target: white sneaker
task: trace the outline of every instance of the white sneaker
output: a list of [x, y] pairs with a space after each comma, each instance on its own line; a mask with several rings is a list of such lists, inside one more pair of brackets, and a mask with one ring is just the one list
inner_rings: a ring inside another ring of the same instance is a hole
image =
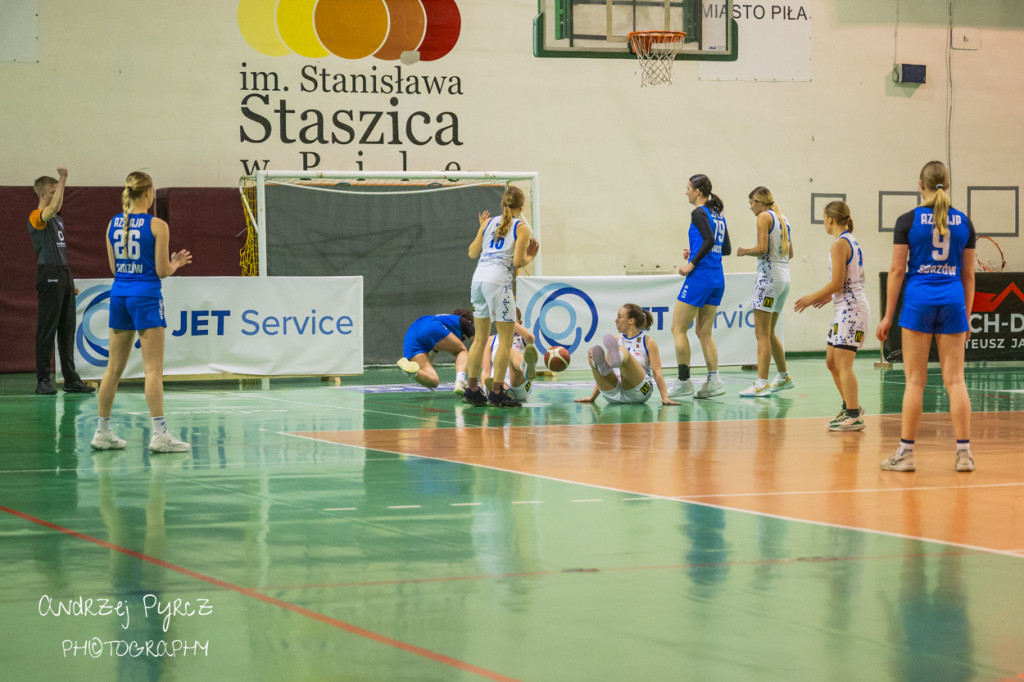
[[898, 447], [892, 456], [881, 463], [881, 469], [889, 471], [912, 472], [916, 469], [913, 459], [913, 453], [906, 451]]
[[417, 374], [419, 370], [419, 365], [413, 361], [403, 357], [398, 360], [396, 364], [402, 371], [413, 376]]
[[694, 398], [701, 399], [709, 398], [714, 396], [723, 395], [726, 391], [724, 384], [721, 380], [716, 378], [717, 379], [708, 379], [701, 388], [696, 391]]
[[795, 384], [791, 376], [787, 376], [783, 379], [777, 378], [770, 383], [770, 387], [773, 392], [777, 392], [794, 388]]
[[539, 357], [539, 352], [535, 346], [531, 344], [526, 347], [523, 352], [523, 356], [527, 366], [524, 374], [527, 380], [532, 382], [536, 375], [536, 367]]
[[771, 384], [765, 384], [759, 387], [756, 381], [750, 388], [743, 390], [738, 394], [742, 397], [767, 397], [771, 395], [772, 391]]
[[457, 379], [454, 386], [454, 393], [459, 396], [463, 396], [468, 385], [467, 381], [462, 379]]
[[102, 433], [97, 429], [90, 444], [92, 449], [97, 450], [116, 450], [126, 448], [126, 441], [117, 437], [110, 431]]
[[680, 398], [693, 395], [694, 391], [692, 381], [688, 379], [684, 381], [681, 381], [677, 379], [669, 391], [669, 398]]
[[961, 472], [971, 472], [975, 470], [975, 466], [972, 455], [969, 449], [965, 450], [960, 450], [958, 449], [956, 454], [955, 467], [956, 471]]
[[168, 432], [158, 434], [154, 434], [151, 439], [149, 447], [151, 452], [185, 452], [191, 449], [190, 444], [175, 438]]

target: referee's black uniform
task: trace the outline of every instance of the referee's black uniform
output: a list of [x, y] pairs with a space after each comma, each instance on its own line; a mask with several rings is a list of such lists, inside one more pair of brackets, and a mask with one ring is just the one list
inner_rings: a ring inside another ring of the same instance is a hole
[[[61, 218], [56, 214], [44, 223], [35, 211], [29, 221], [28, 229], [37, 257], [38, 265], [36, 283], [38, 298], [38, 313], [35, 346], [37, 381], [36, 394], [52, 394], [56, 392], [50, 378], [50, 359], [54, 351], [54, 339], [56, 334], [58, 355], [64, 380], [64, 390], [68, 392], [91, 392], [93, 388], [83, 383], [75, 368], [74, 355], [74, 344], [76, 321], [76, 307], [75, 284], [67, 261], [64, 226]], [[33, 222], [44, 225], [41, 229], [34, 226]]]

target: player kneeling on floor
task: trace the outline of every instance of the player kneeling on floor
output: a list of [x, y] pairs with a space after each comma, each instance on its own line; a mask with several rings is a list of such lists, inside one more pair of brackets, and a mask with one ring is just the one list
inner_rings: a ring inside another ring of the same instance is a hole
[[643, 332], [654, 322], [652, 314], [631, 303], [619, 309], [615, 322], [619, 335], [607, 334], [604, 338], [604, 347], [596, 345], [590, 349], [588, 356], [596, 384], [592, 394], [586, 398], [577, 399], [576, 402], [594, 402], [599, 394], [611, 403], [644, 403], [650, 398], [656, 385], [664, 405], [678, 405], [679, 403], [671, 400], [661, 370], [660, 354], [656, 341]]
[[455, 358], [456, 378], [454, 392], [461, 396], [467, 387], [466, 370], [468, 359], [468, 352], [464, 342], [472, 341], [475, 332], [472, 313], [464, 309], [456, 309], [451, 315], [428, 315], [418, 318], [405, 333], [403, 345], [403, 357], [395, 363], [413, 379], [418, 383], [433, 390], [440, 384], [440, 377], [430, 362], [438, 352], [450, 352]]

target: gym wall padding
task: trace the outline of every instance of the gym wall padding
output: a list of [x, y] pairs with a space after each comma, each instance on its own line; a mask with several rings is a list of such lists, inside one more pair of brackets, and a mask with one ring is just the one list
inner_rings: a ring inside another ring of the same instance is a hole
[[[28, 234], [28, 216], [39, 204], [31, 186], [0, 186], [0, 232], [3, 242], [4, 265], [0, 270], [0, 373], [35, 373], [34, 344], [37, 309], [35, 255]], [[245, 243], [245, 224], [239, 192], [234, 188], [166, 188], [157, 190], [156, 214], [168, 221], [171, 234], [170, 251], [186, 248], [193, 253], [193, 262], [174, 276], [231, 276], [240, 274], [239, 252]], [[77, 278], [111, 278], [104, 242], [105, 227], [121, 205], [121, 187], [80, 187], [68, 186], [61, 211], [65, 223], [68, 258], [73, 276]]]

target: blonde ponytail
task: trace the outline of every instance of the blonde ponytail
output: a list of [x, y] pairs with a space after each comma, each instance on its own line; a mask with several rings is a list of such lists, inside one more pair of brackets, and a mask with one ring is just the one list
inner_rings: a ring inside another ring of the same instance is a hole
[[781, 247], [783, 256], [788, 257], [790, 250], [790, 228], [788, 221], [782, 213], [770, 190], [762, 185], [749, 192], [748, 198], [769, 207], [774, 213], [779, 221], [781, 233]]
[[944, 236], [948, 231], [948, 213], [950, 206], [950, 200], [946, 190], [950, 184], [948, 169], [942, 161], [931, 161], [922, 168], [920, 175], [920, 180], [925, 189], [934, 193], [931, 199], [923, 205], [933, 209], [933, 222], [940, 236]]
[[127, 246], [127, 244], [131, 211], [134, 200], [145, 195], [146, 192], [153, 187], [152, 178], [146, 173], [139, 171], [135, 171], [128, 175], [125, 182], [125, 187], [122, 192], [122, 196], [124, 241]]
[[502, 195], [502, 217], [501, 221], [496, 229], [495, 234], [498, 238], [504, 238], [508, 233], [511, 228], [514, 217], [512, 211], [523, 208], [525, 201], [525, 197], [523, 191], [519, 188], [515, 186], [509, 186]]

